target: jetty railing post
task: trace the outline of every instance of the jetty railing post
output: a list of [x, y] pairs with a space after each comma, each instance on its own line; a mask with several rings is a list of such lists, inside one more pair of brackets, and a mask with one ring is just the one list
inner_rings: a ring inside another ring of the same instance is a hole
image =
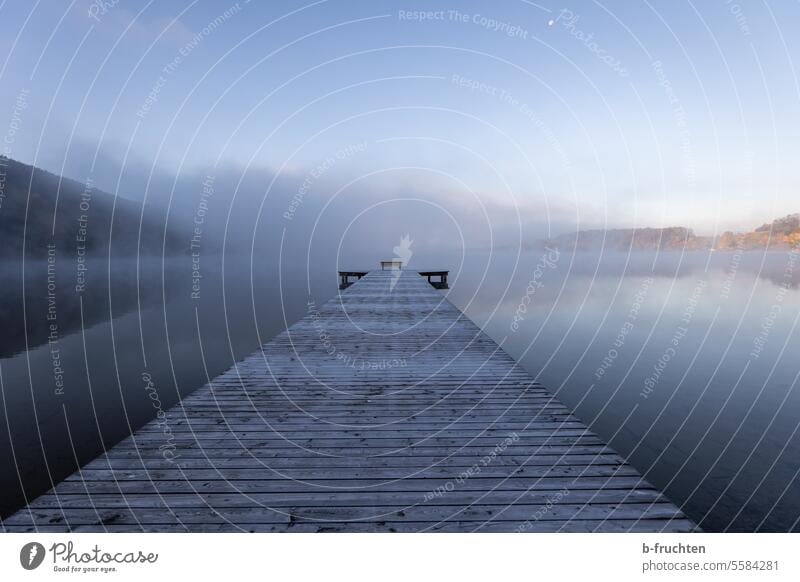
[[[440, 289], [449, 289], [447, 278], [449, 271], [420, 271], [419, 274], [427, 279], [428, 283], [435, 288]], [[433, 279], [438, 277], [438, 281]]]
[[338, 274], [340, 279], [339, 288], [340, 290], [344, 290], [354, 283], [354, 281], [351, 281], [351, 276], [359, 280], [368, 273], [367, 272], [361, 271], [339, 271]]

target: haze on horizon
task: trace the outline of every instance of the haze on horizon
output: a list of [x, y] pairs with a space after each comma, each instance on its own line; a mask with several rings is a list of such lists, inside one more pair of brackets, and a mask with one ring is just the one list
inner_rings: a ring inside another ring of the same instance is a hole
[[[756, 10], [731, 2], [533, 2], [514, 0], [502, 3], [419, 1], [211, 2], [162, 3], [128, 0], [43, 2], [4, 4], [1, 9], [0, 127], [5, 155], [155, 206], [197, 208], [204, 180], [211, 176], [225, 212], [233, 200], [249, 199], [242, 216], [264, 211], [288, 229], [303, 223], [303, 235], [326, 227], [340, 242], [350, 236], [358, 247], [367, 232], [392, 240], [412, 226], [448, 224], [447, 238], [466, 248], [503, 246], [579, 228], [684, 225], [709, 236], [726, 230], [747, 230], [797, 210], [799, 86], [793, 59], [800, 45], [790, 26], [800, 20], [800, 3], [767, 2]], [[367, 217], [372, 230], [355, 228]], [[434, 236], [426, 244], [444, 244]]]

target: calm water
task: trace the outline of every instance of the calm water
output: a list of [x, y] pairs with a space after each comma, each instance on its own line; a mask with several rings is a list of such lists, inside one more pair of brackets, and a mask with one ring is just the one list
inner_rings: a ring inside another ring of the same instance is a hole
[[[2, 394], [0, 405], [0, 480], [2, 516], [25, 504], [25, 494], [35, 497], [155, 416], [153, 392], [163, 410], [226, 369], [305, 314], [308, 292], [321, 299], [336, 293], [336, 272], [318, 274], [319, 285], [308, 285], [304, 272], [278, 274], [268, 268], [204, 259], [197, 299], [192, 264], [189, 258], [161, 261], [114, 261], [112, 269], [101, 259], [88, 264], [88, 282], [83, 293], [76, 293], [77, 268], [66, 259], [58, 259], [55, 274], [55, 299], [49, 298], [47, 263], [27, 263], [24, 268], [16, 264], [2, 266], [3, 296], [0, 305], [0, 375]], [[55, 342], [51, 341], [51, 324], [56, 325]], [[280, 292], [281, 285], [293, 291]]]
[[[467, 276], [451, 290], [451, 297], [580, 417], [708, 531], [797, 530], [800, 517], [800, 391], [797, 386], [800, 369], [800, 335], [796, 327], [800, 313], [800, 257], [787, 253], [734, 255], [722, 254], [607, 255], [603, 258], [562, 255], [556, 263], [528, 253], [508, 292], [499, 302], [505, 282], [490, 275], [480, 286], [475, 276]], [[520, 305], [533, 288], [527, 312], [520, 314]], [[518, 331], [510, 328], [516, 314]]]
[[[800, 336], [795, 327], [800, 316], [800, 258], [789, 253], [747, 254], [573, 255], [528, 251], [524, 253], [471, 253], [464, 264], [446, 259], [416, 268], [452, 268], [450, 298], [554, 393], [707, 530], [800, 530], [800, 438], [800, 395], [796, 389], [800, 367]], [[47, 263], [16, 265], [2, 265], [3, 294], [0, 300], [0, 378], [2, 385], [0, 451], [3, 516], [24, 504], [25, 498], [37, 495], [154, 416], [152, 389], [165, 409], [305, 314], [309, 294], [318, 302], [336, 294], [335, 269], [284, 268], [204, 259], [199, 298], [193, 298], [192, 266], [186, 258], [165, 262], [91, 262], [86, 290], [75, 292], [76, 268], [63, 262], [48, 275]]]

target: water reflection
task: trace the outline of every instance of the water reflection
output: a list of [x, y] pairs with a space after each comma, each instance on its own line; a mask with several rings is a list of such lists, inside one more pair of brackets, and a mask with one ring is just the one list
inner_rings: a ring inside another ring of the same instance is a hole
[[537, 258], [535, 253], [519, 267], [509, 290], [503, 294], [507, 282], [494, 275], [478, 284], [475, 277], [464, 272], [449, 296], [583, 419], [692, 516], [707, 530], [797, 530], [800, 517], [800, 455], [798, 438], [800, 396], [797, 389], [800, 340], [795, 328], [800, 312], [800, 260], [789, 252], [764, 254], [662, 254], [561, 256], [556, 269], [546, 272], [515, 333], [511, 324], [530, 283]]
[[[336, 274], [318, 273], [309, 285], [302, 270], [279, 273], [273, 268], [251, 269], [250, 263], [205, 260], [199, 298], [193, 299], [191, 264], [185, 258], [162, 261], [115, 261], [111, 268], [101, 259], [90, 264], [91, 282], [83, 293], [77, 293], [70, 281], [75, 269], [65, 260], [59, 266], [55, 298], [48, 298], [47, 263], [26, 263], [23, 278], [21, 265], [4, 265], [4, 291], [0, 320], [4, 333], [0, 342], [0, 377], [2, 392], [2, 421], [9, 428], [0, 432], [1, 490], [0, 515], [6, 515], [48, 488], [155, 416], [153, 393], [164, 410], [227, 368], [305, 314], [308, 290], [321, 300], [335, 294]], [[280, 295], [280, 284], [297, 291]]]
[[[800, 513], [798, 429], [800, 336], [795, 328], [800, 312], [800, 262], [790, 253], [745, 253], [560, 255], [536, 275], [544, 251], [530, 250], [519, 257], [514, 253], [470, 253], [463, 267], [451, 274], [450, 298], [605, 439], [708, 530], [797, 530]], [[48, 296], [47, 263], [20, 265], [2, 265], [4, 292], [0, 308], [0, 373], [3, 419], [9, 430], [0, 432], [2, 515], [42, 492], [155, 415], [153, 392], [164, 410], [304, 315], [309, 292], [318, 303], [337, 293], [335, 270], [268, 266], [230, 261], [205, 261], [199, 299], [193, 299], [191, 263], [181, 260], [91, 263], [91, 283], [82, 294], [74, 291], [72, 266], [62, 271], [54, 299]], [[58, 386], [53, 347], [57, 350], [63, 390]], [[55, 322], [47, 318], [54, 301], [57, 315]], [[434, 268], [448, 267], [446, 258], [438, 258]], [[58, 326], [54, 347], [51, 324]]]

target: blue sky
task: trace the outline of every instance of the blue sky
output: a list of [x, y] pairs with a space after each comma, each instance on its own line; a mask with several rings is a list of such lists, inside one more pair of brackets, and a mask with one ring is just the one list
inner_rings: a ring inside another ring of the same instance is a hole
[[422, 192], [448, 209], [545, 217], [557, 223], [590, 226], [686, 225], [705, 233], [728, 229], [747, 229], [780, 215], [800, 211], [797, 199], [800, 86], [797, 76], [800, 42], [793, 32], [800, 19], [799, 2], [524, 2], [397, 2], [332, 0], [316, 2], [175, 2], [44, 0], [37, 2], [5, 1], [0, 9], [0, 134], [16, 119], [9, 156], [113, 190], [121, 176], [123, 194], [137, 197], [136, 187], [125, 188], [125, 171], [183, 175], [253, 167], [301, 181], [321, 166], [315, 196], [327, 196], [320, 184], [345, 185], [356, 179], [379, 200], [403, 192]]

